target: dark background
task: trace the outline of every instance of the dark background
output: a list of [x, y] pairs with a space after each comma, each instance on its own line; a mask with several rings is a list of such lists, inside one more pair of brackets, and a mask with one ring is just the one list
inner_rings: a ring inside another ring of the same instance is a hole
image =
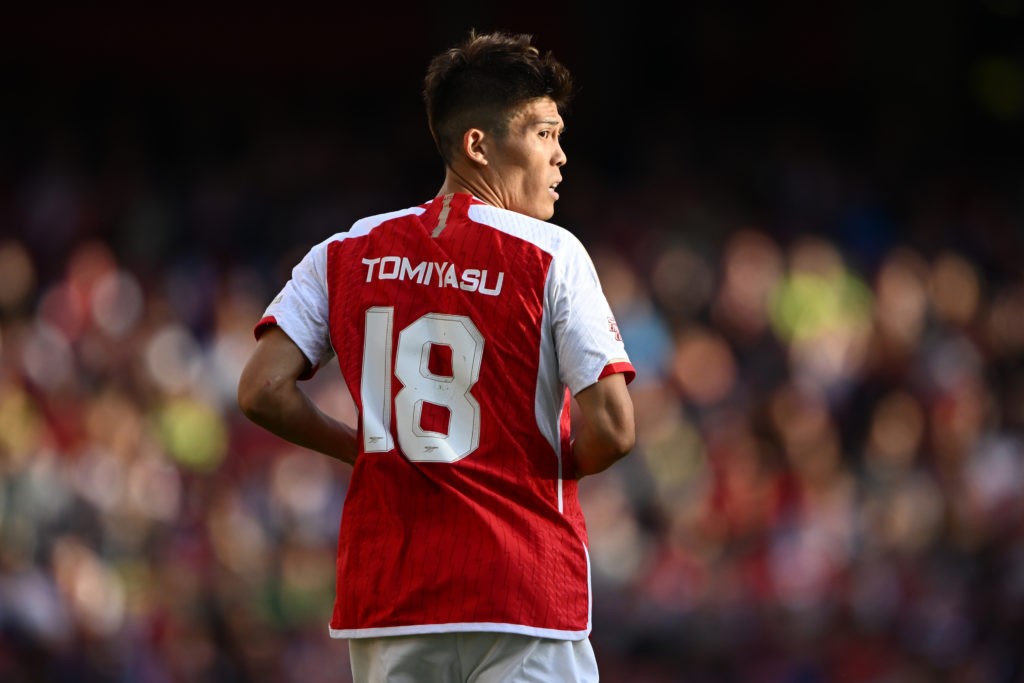
[[[430, 196], [442, 175], [425, 125], [419, 89], [425, 63], [472, 26], [532, 33], [541, 47], [555, 51], [576, 73], [580, 91], [569, 121], [570, 170], [593, 181], [590, 187], [565, 186], [564, 221], [569, 224], [610, 193], [670, 206], [672, 197], [649, 191], [667, 171], [740, 216], [759, 219], [784, 237], [802, 230], [826, 230], [857, 247], [875, 250], [901, 233], [924, 245], [955, 244], [981, 251], [953, 221], [915, 232], [909, 220], [921, 195], [949, 190], [948, 202], [980, 187], [1013, 201], [1020, 194], [1022, 18], [1014, 0], [984, 2], [822, 3], [687, 3], [658, 10], [642, 6], [602, 11], [581, 3], [547, 8], [478, 8], [474, 3], [389, 7], [324, 5], [175, 5], [164, 8], [54, 7], [31, 12], [12, 10], [0, 27], [7, 98], [2, 144], [4, 184], [10, 189], [48, 160], [62, 159], [93, 175], [138, 168], [162, 191], [184, 192], [203, 175], [222, 172], [260, 192], [267, 209], [220, 227], [219, 249], [283, 247], [285, 216], [310, 197], [343, 197], [364, 213], [393, 205], [391, 196]], [[830, 159], [883, 217], [877, 226], [792, 225], [784, 216], [783, 154]], [[273, 168], [292, 161], [304, 169]]]

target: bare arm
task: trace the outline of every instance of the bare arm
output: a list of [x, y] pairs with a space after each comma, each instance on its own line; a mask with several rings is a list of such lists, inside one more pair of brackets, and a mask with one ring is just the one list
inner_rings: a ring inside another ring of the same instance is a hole
[[623, 374], [617, 373], [607, 376], [575, 395], [582, 414], [582, 424], [574, 441], [573, 448], [577, 478], [603, 471], [631, 451], [635, 443], [635, 426], [632, 402]]
[[283, 439], [353, 465], [358, 452], [355, 430], [322, 412], [298, 386], [298, 379], [309, 367], [309, 362], [298, 347], [284, 331], [275, 326], [265, 331], [242, 372], [238, 387], [238, 403], [244, 414], [252, 421]]

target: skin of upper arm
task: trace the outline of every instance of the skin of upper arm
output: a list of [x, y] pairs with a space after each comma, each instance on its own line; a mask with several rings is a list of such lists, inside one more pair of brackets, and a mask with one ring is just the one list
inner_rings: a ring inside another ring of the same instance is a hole
[[310, 364], [294, 341], [279, 327], [274, 326], [267, 329], [260, 337], [255, 349], [246, 364], [240, 376], [238, 391], [238, 403], [245, 413], [249, 413], [282, 387], [294, 382], [310, 369]]
[[577, 393], [575, 398], [580, 408], [585, 425], [595, 437], [607, 443], [608, 450], [623, 455], [634, 447], [635, 439], [635, 427], [632, 401], [623, 373], [614, 373], [603, 378]]

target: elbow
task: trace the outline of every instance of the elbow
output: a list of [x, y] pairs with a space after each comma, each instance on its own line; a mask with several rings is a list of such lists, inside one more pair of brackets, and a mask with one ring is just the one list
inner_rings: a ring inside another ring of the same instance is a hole
[[255, 421], [260, 412], [260, 407], [263, 402], [260, 395], [258, 388], [244, 382], [240, 382], [238, 387], [237, 396], [237, 403], [242, 413], [251, 420]]
[[618, 458], [624, 457], [630, 453], [635, 446], [635, 428], [631, 423], [628, 428], [619, 433], [613, 444], [613, 448]]
[[632, 421], [620, 425], [618, 429], [608, 430], [594, 436], [594, 441], [587, 444], [585, 451], [576, 453], [576, 476], [579, 477], [596, 474], [609, 468], [632, 451], [635, 446], [635, 428]]
[[609, 465], [629, 454], [635, 446], [635, 428], [631, 421], [630, 423], [622, 425], [619, 429], [606, 435], [605, 440], [609, 461]]
[[608, 462], [606, 466], [629, 454], [635, 446], [635, 426], [631, 416], [627, 417], [623, 416], [616, 420], [602, 425], [600, 430], [596, 434], [604, 460]]
[[257, 377], [244, 372], [238, 384], [237, 395], [237, 403], [242, 413], [250, 420], [261, 425], [273, 411], [274, 399], [280, 388], [280, 382], [276, 382], [271, 378]]

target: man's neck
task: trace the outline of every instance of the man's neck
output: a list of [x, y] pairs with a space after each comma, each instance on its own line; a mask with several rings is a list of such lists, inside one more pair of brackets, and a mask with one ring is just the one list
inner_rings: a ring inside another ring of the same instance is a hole
[[446, 173], [442, 188], [437, 192], [438, 196], [456, 193], [467, 193], [493, 206], [502, 208], [502, 204], [496, 195], [481, 178], [458, 172], [450, 166], [446, 168]]

